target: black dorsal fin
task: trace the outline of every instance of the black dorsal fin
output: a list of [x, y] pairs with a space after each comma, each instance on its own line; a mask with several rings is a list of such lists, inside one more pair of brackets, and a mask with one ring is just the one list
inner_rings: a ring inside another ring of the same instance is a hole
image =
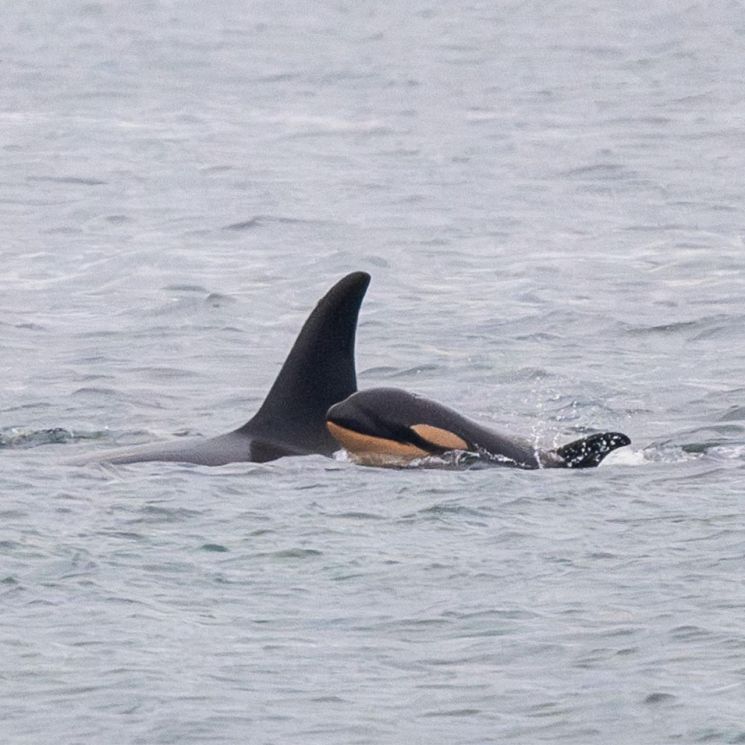
[[274, 442], [288, 443], [302, 452], [332, 454], [338, 447], [325, 426], [326, 412], [330, 406], [357, 391], [354, 346], [359, 309], [371, 278], [366, 272], [354, 272], [340, 279], [318, 303], [306, 321], [273, 385], [256, 415], [237, 432], [260, 436]]
[[596, 434], [569, 443], [557, 449], [556, 453], [565, 461], [564, 466], [568, 468], [584, 468], [598, 466], [603, 459], [611, 452], [616, 449], [630, 444], [630, 439], [622, 433], [610, 432]]

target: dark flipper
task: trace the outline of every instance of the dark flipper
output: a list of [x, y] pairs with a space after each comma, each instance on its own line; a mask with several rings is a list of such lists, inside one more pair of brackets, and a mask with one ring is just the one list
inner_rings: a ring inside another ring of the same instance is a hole
[[[318, 303], [306, 321], [272, 387], [256, 415], [237, 431], [256, 439], [282, 443], [296, 449], [298, 453], [318, 453], [330, 455], [339, 448], [325, 427], [326, 413], [330, 406], [350, 396], [357, 389], [354, 350], [358, 313], [371, 277], [365, 272], [355, 272], [341, 279]], [[269, 460], [269, 453], [261, 453], [261, 460]]]
[[557, 449], [556, 453], [564, 460], [564, 467], [571, 468], [585, 468], [598, 466], [608, 453], [616, 449], [630, 444], [630, 439], [622, 433], [609, 432], [596, 434], [569, 443]]

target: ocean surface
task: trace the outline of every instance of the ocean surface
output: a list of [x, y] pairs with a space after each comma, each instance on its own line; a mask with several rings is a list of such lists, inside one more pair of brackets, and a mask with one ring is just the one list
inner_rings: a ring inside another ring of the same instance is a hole
[[[745, 743], [745, 262], [743, 195], [745, 167], [745, 10], [741, 2], [465, 2], [257, 2], [14, 0], [3, 5], [0, 50], [0, 741], [12, 745], [265, 743], [330, 745], [536, 743]], [[72, 467], [69, 458], [112, 446], [226, 432], [250, 419], [268, 389], [308, 312], [335, 280], [355, 269], [372, 273], [356, 339], [360, 387], [399, 386], [439, 400], [474, 418], [549, 446], [598, 430], [625, 431], [633, 443], [590, 471], [377, 469], [319, 456], [213, 468], [165, 463]]]

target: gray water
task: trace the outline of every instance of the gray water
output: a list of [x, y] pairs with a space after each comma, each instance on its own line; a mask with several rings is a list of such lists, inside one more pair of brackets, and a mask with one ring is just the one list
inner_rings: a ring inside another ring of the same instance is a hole
[[[740, 3], [624, 2], [306, 3], [16, 0], [4, 4], [0, 29], [0, 372], [0, 738], [3, 743], [632, 743], [745, 742], [745, 532], [742, 515], [745, 456], [745, 256], [741, 193], [745, 168], [745, 11]], [[72, 467], [65, 460], [97, 448], [232, 430], [254, 413], [313, 303], [343, 274], [360, 268], [374, 277], [361, 313], [357, 347], [360, 386], [395, 385], [430, 396], [481, 420], [548, 445], [601, 429], [626, 431], [634, 443], [587, 472], [384, 470], [316, 457], [210, 468], [173, 464]]]

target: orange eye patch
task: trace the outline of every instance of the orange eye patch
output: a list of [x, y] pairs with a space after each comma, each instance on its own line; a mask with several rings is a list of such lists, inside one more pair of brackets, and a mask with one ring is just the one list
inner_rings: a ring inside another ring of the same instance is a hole
[[451, 432], [431, 425], [423, 424], [418, 424], [411, 427], [412, 430], [423, 439], [439, 448], [450, 450], [468, 450], [469, 446], [463, 439]]
[[371, 454], [391, 456], [398, 458], [407, 458], [411, 459], [426, 456], [428, 452], [408, 443], [401, 443], [394, 440], [362, 434], [327, 421], [326, 425], [331, 435], [349, 452], [356, 455], [364, 455]]

